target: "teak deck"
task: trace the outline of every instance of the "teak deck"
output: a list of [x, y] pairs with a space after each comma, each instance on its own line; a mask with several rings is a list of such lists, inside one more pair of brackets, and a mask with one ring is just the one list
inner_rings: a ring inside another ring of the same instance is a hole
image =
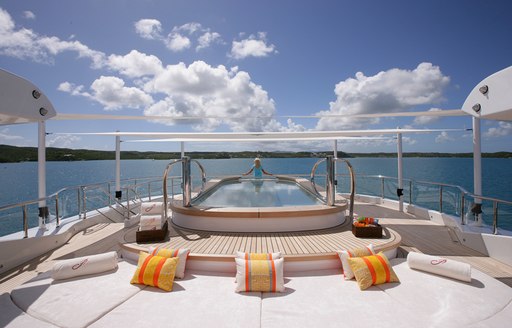
[[162, 245], [174, 248], [191, 248], [191, 256], [233, 256], [237, 251], [258, 253], [263, 252], [282, 252], [285, 257], [292, 258], [315, 256], [336, 256], [336, 250], [364, 247], [371, 243], [379, 250], [385, 250], [395, 248], [400, 245], [400, 235], [391, 229], [384, 229], [382, 238], [358, 238], [353, 235], [351, 229], [351, 222], [347, 222], [334, 228], [310, 231], [269, 233], [245, 233], [201, 231], [186, 229], [171, 225], [167, 240], [161, 243], [148, 243], [140, 244], [135, 242], [134, 230], [125, 235], [126, 247], [142, 249], [152, 246]]

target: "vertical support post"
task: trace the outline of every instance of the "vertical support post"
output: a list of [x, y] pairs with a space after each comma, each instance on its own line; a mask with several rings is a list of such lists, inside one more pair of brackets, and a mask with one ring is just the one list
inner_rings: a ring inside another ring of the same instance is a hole
[[[473, 138], [473, 155], [474, 177], [474, 194], [478, 196], [482, 196], [482, 184], [481, 161], [481, 138], [480, 123], [480, 119], [472, 116]], [[482, 225], [481, 210], [481, 199], [476, 198], [474, 199], [475, 205], [474, 212], [475, 216], [475, 220], [477, 225]]]
[[409, 180], [409, 205], [413, 205], [413, 191], [412, 187], [413, 183], [412, 180]]
[[28, 238], [28, 228], [29, 230], [28, 220], [27, 207], [28, 206], [24, 205], [22, 207], [23, 218], [23, 222], [24, 238]]
[[333, 156], [329, 155], [328, 155], [326, 159], [326, 197], [327, 205], [330, 206], [334, 206], [335, 202], [335, 178], [334, 174], [335, 160]]
[[39, 229], [46, 229], [46, 221], [49, 215], [48, 208], [46, 202], [46, 130], [45, 121], [39, 121], [38, 124], [38, 186], [39, 210]]
[[440, 213], [443, 213], [443, 187], [441, 184], [439, 191], [439, 207]]
[[493, 201], [493, 234], [497, 235], [498, 233], [498, 205], [497, 201]]
[[334, 185], [334, 190], [335, 194], [337, 190], [338, 181], [337, 183], [337, 178], [336, 161], [338, 153], [337, 150], [337, 146], [338, 144], [336, 139], [334, 140], [333, 141], [333, 147], [334, 165], [334, 180], [335, 178]]
[[60, 221], [59, 204], [59, 194], [57, 193], [55, 197], [55, 209], [56, 223], [56, 227], [60, 227]]
[[115, 197], [120, 201], [122, 197], [121, 184], [120, 180], [121, 172], [120, 174], [121, 169], [120, 162], [120, 146], [121, 142], [119, 134], [117, 137], [116, 135], [115, 159], [116, 163], [115, 172], [115, 178], [116, 186]]
[[181, 146], [181, 158], [185, 157], [185, 142], [183, 141], [180, 142]]
[[398, 132], [397, 137], [397, 151], [398, 173], [398, 183], [397, 194], [399, 201], [399, 212], [403, 212], [403, 171], [402, 150], [402, 134]]
[[461, 225], [465, 225], [465, 193], [461, 193], [461, 200], [460, 209], [461, 207], [460, 213], [461, 221]]
[[186, 207], [191, 207], [191, 164], [190, 157], [186, 156], [182, 158], [182, 166], [183, 198], [183, 206]]

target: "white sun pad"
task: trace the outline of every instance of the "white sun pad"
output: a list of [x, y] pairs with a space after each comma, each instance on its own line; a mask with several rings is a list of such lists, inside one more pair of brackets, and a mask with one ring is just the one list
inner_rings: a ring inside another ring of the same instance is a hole
[[205, 273], [188, 271], [183, 279], [174, 281], [173, 292], [166, 292], [153, 287], [149, 287], [133, 297], [93, 324], [91, 327], [202, 327], [260, 327], [261, 305], [261, 292], [239, 294], [234, 292], [235, 287], [234, 276], [220, 273]]
[[11, 298], [16, 305], [32, 317], [63, 327], [86, 327], [140, 291], [142, 287], [129, 283], [135, 270], [135, 266], [126, 262], [119, 262], [117, 270], [91, 276], [85, 276], [57, 281], [50, 278], [48, 272], [18, 287], [11, 292]]
[[285, 278], [285, 293], [235, 293], [234, 275], [188, 270], [184, 279], [175, 281], [173, 292], [165, 292], [153, 287], [143, 288], [129, 284], [136, 265], [120, 262], [118, 272], [90, 277], [77, 278], [55, 282], [44, 275], [15, 289], [12, 293], [13, 302], [28, 313], [21, 313], [11, 306], [3, 306], [5, 296], [0, 297], [0, 303], [6, 314], [0, 314], [2, 324], [6, 319], [14, 327], [30, 324], [31, 316], [60, 326], [71, 327], [126, 327], [137, 326], [160, 327], [199, 327], [204, 326], [241, 327], [309, 327], [313, 326], [332, 327], [366, 327], [370, 326], [387, 327], [504, 327], [512, 321], [512, 288], [476, 270], [472, 270], [472, 282], [468, 283], [410, 269], [404, 259], [392, 259], [391, 263], [401, 282], [374, 286], [362, 292], [355, 281], [345, 281], [340, 270], [336, 269], [287, 274]]

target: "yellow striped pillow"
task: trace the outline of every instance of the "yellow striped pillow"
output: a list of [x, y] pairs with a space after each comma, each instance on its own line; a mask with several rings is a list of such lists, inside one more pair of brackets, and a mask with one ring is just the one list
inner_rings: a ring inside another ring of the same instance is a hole
[[235, 292], [282, 292], [285, 290], [283, 272], [283, 259], [271, 260], [247, 260], [235, 258], [237, 270]]
[[381, 251], [376, 255], [361, 257], [349, 258], [348, 262], [353, 272], [361, 290], [364, 290], [371, 286], [391, 282], [399, 282], [399, 280], [387, 258]]
[[354, 278], [354, 275], [348, 263], [348, 259], [350, 258], [366, 256], [375, 254], [375, 252], [372, 244], [369, 244], [367, 247], [348, 250], [339, 251], [337, 252], [342, 264], [344, 276], [346, 280], [350, 280]]
[[148, 252], [152, 255], [156, 255], [165, 257], [170, 258], [174, 257], [178, 257], [179, 259], [178, 265], [177, 265], [175, 277], [180, 279], [184, 277], [185, 273], [186, 263], [191, 249], [179, 248], [175, 249], [162, 247], [151, 247]]
[[132, 278], [131, 283], [134, 284], [140, 284], [157, 287], [166, 291], [171, 291], [173, 284], [176, 269], [179, 259], [176, 257], [170, 258], [159, 256], [154, 256], [144, 252], [140, 252], [138, 264], [137, 268]]
[[282, 253], [281, 252], [269, 253], [246, 253], [238, 251], [236, 254], [236, 258], [238, 258], [248, 260], [274, 260], [278, 259], [282, 257]]

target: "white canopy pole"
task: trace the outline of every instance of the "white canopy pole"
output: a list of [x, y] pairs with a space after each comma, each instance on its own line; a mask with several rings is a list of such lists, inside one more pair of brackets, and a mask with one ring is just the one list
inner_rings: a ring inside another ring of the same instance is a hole
[[337, 158], [338, 156], [338, 146], [337, 139], [333, 140], [333, 152], [334, 158]]
[[403, 172], [402, 151], [402, 134], [398, 132], [397, 137], [397, 151], [398, 173], [398, 184], [397, 195], [399, 198], [399, 211], [403, 213]]
[[38, 124], [38, 197], [40, 200], [38, 205], [39, 207], [39, 229], [46, 229], [46, 220], [49, 215], [48, 208], [46, 205], [46, 132], [45, 121], [39, 121]]
[[121, 183], [121, 175], [120, 154], [120, 150], [121, 146], [120, 145], [121, 143], [120, 136], [116, 136], [115, 160], [116, 161], [115, 176], [115, 182], [116, 186], [115, 197], [120, 200], [122, 198]]
[[[482, 194], [482, 184], [481, 161], [481, 142], [480, 119], [473, 116], [472, 120], [473, 132], [473, 154], [474, 176], [474, 194], [481, 196]], [[482, 225], [481, 216], [481, 199], [474, 198], [475, 205], [472, 211], [475, 215], [477, 225]]]
[[182, 159], [185, 155], [185, 142], [183, 141], [181, 141], [181, 157]]

